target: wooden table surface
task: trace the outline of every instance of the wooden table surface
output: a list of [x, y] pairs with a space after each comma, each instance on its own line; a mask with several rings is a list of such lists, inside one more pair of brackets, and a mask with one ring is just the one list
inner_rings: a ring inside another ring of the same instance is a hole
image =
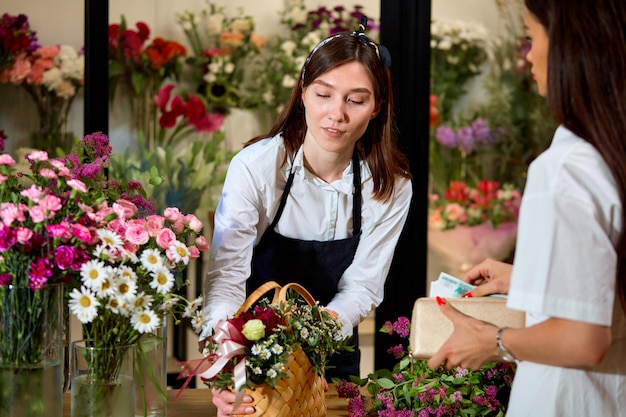
[[[210, 399], [210, 390], [206, 389], [185, 389], [178, 401], [174, 404], [174, 399], [179, 390], [168, 390], [168, 404], [167, 417], [209, 417], [216, 416], [216, 410]], [[328, 392], [326, 393], [327, 409], [327, 417], [346, 417], [348, 416], [346, 399], [339, 398], [334, 385], [330, 384]], [[70, 410], [70, 394], [68, 391], [63, 398], [63, 417], [71, 417]]]

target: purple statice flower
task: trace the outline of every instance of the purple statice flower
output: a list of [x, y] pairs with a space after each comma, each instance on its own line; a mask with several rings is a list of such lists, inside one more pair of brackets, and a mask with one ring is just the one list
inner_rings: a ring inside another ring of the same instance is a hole
[[91, 163], [85, 163], [77, 168], [74, 173], [80, 178], [92, 179], [96, 179], [100, 175], [102, 171], [102, 166], [98, 161]]
[[461, 378], [467, 375], [468, 373], [468, 369], [458, 366], [455, 370], [454, 378]]
[[9, 284], [12, 281], [13, 277], [9, 273], [3, 272], [5, 273], [0, 273], [0, 286], [4, 286]]
[[431, 415], [429, 407], [424, 409], [420, 410], [417, 417], [430, 417]]
[[457, 139], [457, 135], [453, 128], [449, 127], [450, 126], [440, 125], [436, 130], [435, 136], [438, 142], [443, 146], [452, 149], [456, 147], [458, 142]]
[[472, 132], [473, 130], [473, 135], [476, 141], [481, 144], [488, 144], [492, 142], [493, 136], [487, 123], [484, 119], [478, 118], [471, 123]]
[[450, 400], [453, 402], [460, 402], [463, 398], [462, 392], [457, 390], [452, 395], [451, 393]]
[[354, 398], [360, 396], [360, 392], [356, 385], [345, 381], [341, 381], [336, 387], [338, 394], [340, 398]]
[[397, 321], [393, 323], [393, 330], [400, 336], [404, 338], [408, 337], [410, 332], [410, 320], [406, 317], [399, 317]]
[[392, 354], [396, 359], [398, 359], [402, 357], [404, 353], [404, 349], [402, 344], [399, 344], [399, 345], [388, 348], [387, 352], [388, 354]]
[[111, 155], [112, 151], [112, 146], [110, 146], [108, 136], [101, 132], [97, 132], [86, 136], [82, 139], [86, 151], [96, 159], [100, 158], [104, 158], [108, 160], [109, 155]]
[[349, 398], [348, 409], [348, 416], [351, 417], [363, 417], [365, 414], [365, 412], [362, 399], [359, 397]]
[[475, 147], [476, 143], [476, 138], [474, 137], [473, 130], [470, 126], [466, 126], [458, 129], [457, 134], [457, 145], [461, 151], [467, 154], [471, 153]]

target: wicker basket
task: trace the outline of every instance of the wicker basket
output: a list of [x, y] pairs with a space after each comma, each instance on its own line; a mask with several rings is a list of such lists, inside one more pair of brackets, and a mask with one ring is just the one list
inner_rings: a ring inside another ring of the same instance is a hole
[[[324, 379], [317, 372], [302, 349], [298, 348], [290, 357], [285, 367], [285, 372], [289, 377], [279, 379], [275, 387], [260, 385], [253, 389], [246, 389], [246, 394], [252, 397], [256, 412], [246, 416], [283, 417], [326, 417], [325, 390]], [[267, 292], [274, 290], [273, 304], [277, 304], [281, 301], [285, 301], [288, 288], [297, 291], [311, 305], [315, 305], [315, 300], [305, 288], [295, 283], [285, 285], [281, 288], [279, 284], [272, 281], [261, 286], [249, 296], [239, 309], [236, 315], [246, 311], [256, 303]]]

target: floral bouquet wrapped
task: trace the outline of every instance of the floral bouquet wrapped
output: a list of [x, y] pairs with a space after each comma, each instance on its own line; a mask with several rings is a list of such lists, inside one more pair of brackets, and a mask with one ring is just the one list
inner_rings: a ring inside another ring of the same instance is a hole
[[[426, 361], [411, 358], [409, 349], [400, 344], [388, 350], [398, 361], [392, 370], [386, 369], [377, 370], [364, 379], [353, 377], [352, 381], [336, 381], [339, 397], [349, 398], [348, 413], [349, 417], [389, 416], [410, 417], [449, 416], [504, 416], [516, 367], [513, 363], [489, 363], [479, 370], [473, 371], [460, 367], [447, 371], [442, 368], [431, 370]], [[386, 322], [380, 331], [406, 339], [410, 333], [410, 320], [401, 316], [396, 322]]]
[[505, 259], [514, 247], [517, 229], [517, 219], [521, 202], [521, 193], [510, 184], [505, 184], [501, 187], [497, 181], [481, 180], [474, 189], [461, 181], [452, 181], [444, 195], [429, 194], [428, 239], [429, 250], [438, 256], [443, 270], [455, 276], [461, 276], [470, 268], [488, 257], [500, 260]]
[[[342, 350], [351, 350], [350, 338], [342, 338], [340, 321], [330, 312], [319, 306], [305, 288], [293, 283], [282, 287], [270, 281], [252, 293], [233, 318], [221, 321], [215, 328], [214, 334], [205, 349], [206, 357], [197, 363], [187, 363], [183, 376], [190, 377], [198, 373], [209, 387], [234, 390], [237, 394], [236, 409], [243, 398], [244, 391], [255, 399], [256, 416], [325, 416], [324, 391], [324, 378], [326, 365], [331, 355]], [[260, 297], [272, 289], [276, 291], [272, 301]]]

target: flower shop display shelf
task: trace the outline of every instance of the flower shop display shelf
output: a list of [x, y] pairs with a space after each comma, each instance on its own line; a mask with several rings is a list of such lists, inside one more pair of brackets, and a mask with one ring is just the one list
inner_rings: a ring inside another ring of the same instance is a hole
[[[168, 390], [167, 394], [168, 400], [167, 417], [203, 417], [216, 415], [217, 411], [213, 405], [211, 399], [211, 390], [202, 388], [194, 389], [186, 388], [176, 403], [175, 400], [178, 390]], [[336, 388], [334, 384], [329, 384], [329, 388], [326, 394], [327, 417], [348, 417], [348, 400], [343, 398], [339, 398]], [[63, 398], [63, 417], [71, 417], [70, 410], [70, 396], [67, 392]]]

